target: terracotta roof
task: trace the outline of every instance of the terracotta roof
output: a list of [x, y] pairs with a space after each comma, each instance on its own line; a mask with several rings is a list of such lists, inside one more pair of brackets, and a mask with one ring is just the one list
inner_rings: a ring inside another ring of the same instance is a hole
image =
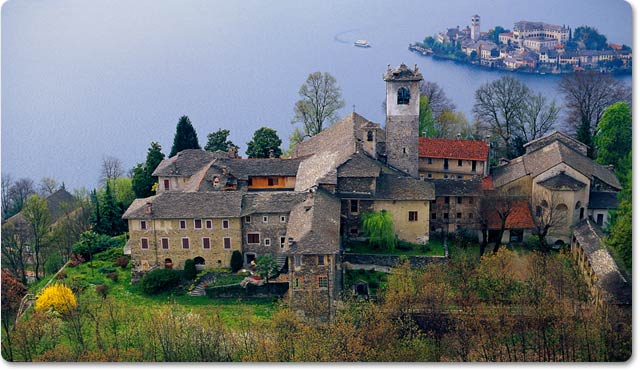
[[493, 180], [491, 176], [487, 176], [483, 178], [482, 179], [482, 190], [492, 190], [493, 188]]
[[485, 141], [473, 140], [445, 139], [433, 138], [427, 138], [419, 137], [419, 157], [424, 158], [448, 158], [468, 160], [475, 160], [486, 161], [488, 157], [489, 147]]
[[[518, 199], [516, 200], [512, 200], [511, 211], [506, 221], [506, 229], [530, 229], [535, 226], [532, 218], [531, 211], [528, 201], [523, 199]], [[501, 224], [500, 216], [495, 212], [491, 212], [489, 215], [489, 229], [499, 229]]]

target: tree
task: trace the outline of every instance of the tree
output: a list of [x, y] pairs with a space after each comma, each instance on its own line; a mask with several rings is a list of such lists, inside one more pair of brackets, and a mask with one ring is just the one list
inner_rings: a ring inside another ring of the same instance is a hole
[[496, 44], [500, 44], [499, 37], [501, 33], [509, 32], [509, 30], [507, 30], [500, 26], [496, 26], [495, 28], [489, 30], [487, 34], [487, 37]]
[[337, 111], [343, 107], [345, 103], [341, 95], [341, 91], [334, 77], [328, 73], [315, 72], [309, 75], [306, 81], [300, 88], [299, 93], [301, 99], [295, 103], [294, 109], [295, 115], [291, 123], [302, 122], [305, 134], [312, 136], [316, 135], [324, 129], [324, 125], [333, 123], [338, 119]]
[[256, 264], [256, 270], [261, 278], [265, 279], [268, 284], [268, 282], [270, 277], [275, 277], [278, 273], [278, 268], [279, 268], [278, 264], [271, 254], [269, 254], [258, 257]]
[[263, 127], [255, 131], [251, 141], [247, 143], [247, 149], [246, 153], [249, 158], [278, 158], [282, 155], [282, 151], [280, 147], [282, 143], [281, 139], [278, 136], [276, 130], [267, 127]]
[[208, 134], [207, 138], [208, 138], [207, 144], [205, 146], [204, 150], [213, 152], [218, 150], [223, 151], [228, 151], [229, 147], [235, 145], [232, 141], [228, 140], [228, 138], [230, 131], [226, 129], [219, 129], [216, 131]]
[[60, 187], [56, 180], [50, 177], [43, 177], [40, 182], [39, 187], [39, 192], [41, 196], [46, 197], [56, 192]]
[[173, 157], [175, 155], [179, 152], [186, 149], [201, 149], [201, 148], [198, 142], [197, 134], [188, 116], [182, 116], [177, 124], [176, 133], [174, 137], [173, 145], [170, 152], [169, 157]]
[[524, 143], [534, 140], [543, 136], [549, 132], [553, 127], [557, 120], [560, 110], [553, 99], [548, 105], [546, 97], [540, 93], [536, 94], [531, 94], [525, 101], [522, 112], [521, 119], [517, 127], [516, 135], [521, 136]]
[[92, 228], [95, 232], [112, 236], [119, 235], [126, 231], [127, 224], [121, 218], [124, 211], [122, 205], [117, 203], [116, 199], [113, 194], [111, 182], [107, 182], [104, 190], [104, 194], [98, 194], [94, 189], [94, 193], [92, 196], [92, 200], [94, 203], [94, 213], [91, 218]]
[[77, 301], [71, 289], [63, 284], [59, 283], [53, 283], [53, 284], [44, 289], [36, 301], [34, 306], [37, 311], [48, 311], [50, 308], [59, 313], [65, 313], [74, 310], [77, 306]]
[[576, 28], [573, 32], [572, 40], [579, 43], [583, 45], [585, 49], [590, 50], [604, 50], [607, 46], [607, 38], [603, 35], [598, 32], [595, 28], [587, 26], [581, 26]]
[[545, 196], [538, 200], [539, 203], [535, 205], [535, 209], [530, 210], [533, 216], [534, 228], [533, 234], [538, 238], [538, 246], [541, 251], [546, 252], [548, 249], [546, 238], [550, 230], [564, 224], [566, 225], [568, 214], [557, 207], [562, 203], [557, 193], [553, 193], [550, 195]]
[[28, 227], [22, 222], [18, 222], [8, 221], [2, 224], [1, 240], [2, 266], [8, 268], [14, 276], [16, 276], [23, 284], [27, 283], [25, 268], [25, 253], [30, 237]]
[[452, 102], [446, 95], [444, 91], [436, 82], [426, 81], [420, 81], [420, 97], [426, 97], [433, 117], [437, 119], [440, 114], [446, 111], [455, 111], [456, 107]]
[[17, 314], [20, 307], [21, 301], [27, 292], [27, 288], [19, 281], [6, 269], [2, 269], [1, 274], [1, 287], [1, 301], [2, 305], [1, 314], [3, 334], [2, 349], [3, 358], [8, 361], [13, 361], [12, 331], [11, 324]]
[[459, 134], [463, 138], [468, 138], [472, 136], [472, 130], [465, 116], [462, 112], [456, 112], [449, 110], [444, 110], [436, 119], [436, 127], [438, 132], [437, 137], [444, 138], [457, 138]]
[[514, 208], [515, 204], [515, 199], [508, 194], [504, 192], [500, 191], [496, 191], [490, 195], [491, 204], [493, 205], [493, 211], [497, 216], [499, 220], [500, 224], [500, 229], [497, 237], [497, 241], [494, 246], [493, 253], [497, 253], [500, 247], [502, 238], [504, 234], [506, 227], [506, 222], [509, 216], [512, 212]]
[[527, 98], [530, 94], [529, 88], [523, 83], [514, 77], [508, 76], [504, 76], [499, 79], [481, 86], [475, 93], [475, 103], [473, 109], [476, 119], [487, 128], [502, 139], [503, 143], [503, 153], [509, 158], [513, 157], [511, 150], [512, 148], [512, 140], [520, 122], [520, 117]]
[[305, 135], [303, 131], [298, 127], [295, 127], [292, 133], [289, 138], [289, 145], [288, 149], [284, 155], [286, 157], [291, 158], [295, 156], [295, 148], [298, 143], [302, 142]]
[[559, 84], [559, 90], [564, 96], [565, 106], [568, 111], [567, 120], [568, 126], [576, 132], [576, 139], [589, 146], [589, 156], [593, 158], [595, 154], [593, 147], [593, 137], [596, 133], [596, 126], [606, 108], [616, 102], [623, 101], [630, 102], [631, 89], [618, 80], [614, 79], [611, 75], [592, 71], [581, 71], [565, 75]]
[[197, 273], [196, 265], [194, 260], [192, 259], [187, 259], [184, 264], [184, 268], [183, 275], [184, 279], [188, 280], [192, 280], [196, 277]]
[[43, 249], [46, 247], [45, 242], [46, 238], [49, 233], [49, 227], [51, 223], [51, 218], [46, 199], [34, 194], [34, 195], [29, 196], [22, 211], [24, 217], [30, 226], [31, 238], [31, 246], [33, 250], [35, 261], [35, 278], [39, 280], [39, 273]]
[[101, 183], [105, 183], [110, 180], [123, 176], [124, 172], [123, 166], [121, 161], [117, 158], [111, 156], [107, 156], [102, 159], [101, 179]]
[[231, 269], [234, 273], [242, 269], [243, 264], [243, 260], [242, 253], [239, 251], [235, 250], [232, 254], [230, 264]]
[[437, 137], [438, 134], [437, 129], [435, 126], [435, 121], [433, 118], [432, 113], [429, 106], [428, 98], [424, 96], [420, 96], [419, 109], [419, 135], [423, 137]]
[[2, 216], [2, 220], [5, 220], [9, 218], [12, 204], [11, 203], [10, 190], [12, 186], [12, 180], [10, 175], [3, 173], [1, 177], [1, 200]]
[[612, 105], [605, 110], [597, 126], [597, 132], [594, 138], [595, 145], [597, 149], [597, 154], [596, 161], [603, 165], [613, 165], [616, 170], [632, 149], [632, 118], [629, 106], [626, 102], [619, 102]]
[[11, 185], [8, 191], [9, 195], [9, 199], [8, 203], [10, 207], [7, 213], [7, 218], [12, 216], [16, 214], [21, 211], [27, 199], [30, 195], [35, 194], [35, 189], [33, 180], [26, 178], [21, 178]]
[[132, 186], [136, 197], [141, 198], [145, 198], [153, 195], [153, 186], [157, 181], [157, 177], [152, 176], [152, 174], [159, 164], [164, 160], [165, 156], [162, 152], [162, 146], [157, 142], [151, 142], [150, 146], [147, 153], [145, 164], [139, 163], [133, 170]]
[[377, 248], [381, 248], [387, 250], [393, 249], [397, 245], [397, 240], [393, 224], [393, 220], [391, 214], [385, 210], [382, 210], [378, 212], [365, 212], [362, 216], [362, 221], [363, 231], [369, 239], [369, 244]]

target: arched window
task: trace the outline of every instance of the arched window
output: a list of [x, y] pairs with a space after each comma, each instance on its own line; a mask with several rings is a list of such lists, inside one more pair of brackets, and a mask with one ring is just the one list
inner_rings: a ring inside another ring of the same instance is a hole
[[545, 208], [548, 208], [548, 204], [546, 200], [542, 200], [541, 202], [541, 206]]
[[373, 133], [372, 131], [368, 131], [367, 134], [367, 141], [371, 142], [372, 140], [373, 142]]
[[410, 98], [410, 92], [408, 88], [403, 87], [398, 90], [397, 99], [397, 104], [400, 105], [404, 105], [409, 104]]
[[556, 206], [556, 213], [557, 213], [560, 220], [559, 224], [562, 225], [563, 223], [566, 224], [571, 222], [571, 220], [567, 219], [568, 213], [568, 207], [564, 204], [560, 204]]
[[205, 263], [205, 261], [203, 257], [199, 256], [198, 256], [194, 258], [194, 263], [197, 265], [204, 265]]

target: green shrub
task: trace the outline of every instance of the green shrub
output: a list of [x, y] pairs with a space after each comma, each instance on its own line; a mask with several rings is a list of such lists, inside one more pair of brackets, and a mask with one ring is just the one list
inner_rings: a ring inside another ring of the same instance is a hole
[[85, 231], [80, 236], [80, 240], [73, 245], [73, 254], [82, 256], [86, 262], [95, 254], [106, 250], [110, 248], [121, 247], [124, 245], [122, 241], [122, 236], [115, 237], [111, 237], [107, 235], [99, 234], [92, 231]]
[[241, 252], [236, 250], [232, 254], [230, 264], [232, 272], [236, 272], [243, 268], [243, 258]]
[[109, 288], [106, 284], [99, 284], [101, 285], [97, 285], [95, 289], [97, 294], [104, 299], [105, 298], [106, 298]]
[[62, 257], [59, 253], [55, 252], [48, 256], [48, 257], [44, 265], [45, 273], [50, 274], [57, 272], [64, 264]]
[[121, 257], [117, 257], [114, 264], [115, 264], [115, 266], [123, 268], [126, 268], [129, 262], [130, 258], [127, 256], [119, 256]]
[[173, 289], [180, 283], [180, 275], [175, 270], [167, 269], [159, 269], [147, 273], [143, 278], [141, 282], [141, 288], [144, 293], [149, 294], [156, 294]]
[[104, 280], [102, 279], [94, 279], [86, 281], [90, 284], [96, 285], [100, 285], [104, 283]]
[[115, 272], [117, 270], [113, 267], [106, 266], [98, 269], [98, 272], [105, 274], [107, 274]]
[[111, 272], [107, 274], [106, 274], [108, 278], [115, 282], [117, 282], [119, 277], [118, 272]]
[[183, 276], [185, 280], [193, 280], [197, 276], [197, 272], [194, 260], [190, 259], [185, 260]]

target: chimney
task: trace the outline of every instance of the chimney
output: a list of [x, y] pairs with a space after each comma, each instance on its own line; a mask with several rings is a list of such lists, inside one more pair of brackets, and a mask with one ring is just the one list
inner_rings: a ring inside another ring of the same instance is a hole
[[151, 202], [147, 202], [146, 205], [145, 213], [149, 215], [153, 214], [152, 213], [152, 204]]
[[232, 145], [228, 147], [228, 157], [232, 159], [235, 158], [237, 158], [238, 148]]

